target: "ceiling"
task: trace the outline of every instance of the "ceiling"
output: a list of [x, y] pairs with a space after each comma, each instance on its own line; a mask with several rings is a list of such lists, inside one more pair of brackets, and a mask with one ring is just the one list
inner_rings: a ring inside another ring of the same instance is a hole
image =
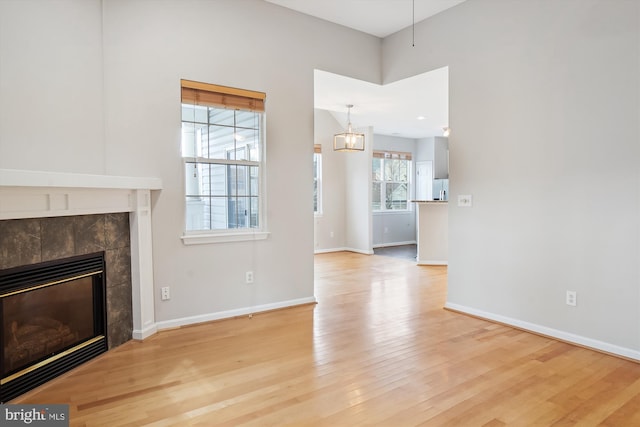
[[[348, 77], [317, 70], [315, 74], [315, 108], [327, 110], [345, 127], [347, 123], [347, 104], [354, 104], [350, 117], [355, 128], [373, 126], [374, 133], [407, 138], [420, 138], [443, 135], [443, 127], [448, 127], [448, 67], [433, 71], [382, 86]], [[413, 0], [264, 0], [312, 16], [348, 27], [382, 38], [413, 25]], [[415, 22], [419, 22], [429, 17], [461, 3], [466, 0], [415, 0]]]
[[[411, 0], [264, 0], [272, 3], [354, 29], [382, 38], [401, 30], [458, 4], [466, 0], [415, 0], [415, 3]], [[415, 5], [415, 22], [413, 13], [414, 3]]]
[[448, 66], [385, 85], [379, 85], [319, 70], [314, 71], [314, 106], [319, 109], [328, 110], [345, 128], [347, 124], [347, 104], [353, 104], [351, 111], [351, 121], [355, 128], [373, 126], [373, 133], [408, 138], [420, 138], [443, 135], [443, 127], [448, 127]]

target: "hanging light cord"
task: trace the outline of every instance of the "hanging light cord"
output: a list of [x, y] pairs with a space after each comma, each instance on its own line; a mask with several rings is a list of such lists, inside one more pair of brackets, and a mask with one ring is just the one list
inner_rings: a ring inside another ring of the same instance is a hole
[[415, 0], [412, 0], [412, 47], [415, 47]]

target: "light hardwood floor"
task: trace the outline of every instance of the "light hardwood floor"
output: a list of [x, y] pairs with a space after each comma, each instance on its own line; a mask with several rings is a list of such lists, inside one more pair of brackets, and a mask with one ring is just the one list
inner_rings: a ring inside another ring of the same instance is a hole
[[414, 262], [394, 258], [344, 253], [316, 255], [315, 281], [318, 304], [161, 332], [145, 341], [128, 343], [18, 399], [12, 403], [70, 403], [71, 426], [228, 426], [303, 425], [334, 426], [369, 425], [394, 426], [512, 426], [589, 425], [640, 426], [640, 368], [639, 364], [442, 309], [445, 300], [447, 267], [417, 267]]

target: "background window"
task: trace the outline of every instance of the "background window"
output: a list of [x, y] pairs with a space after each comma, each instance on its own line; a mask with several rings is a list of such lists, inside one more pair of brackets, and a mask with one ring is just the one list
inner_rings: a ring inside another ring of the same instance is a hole
[[374, 152], [372, 168], [372, 210], [376, 211], [399, 210], [408, 210], [410, 176], [411, 176], [411, 153], [385, 152]]
[[[261, 171], [263, 142], [264, 99], [250, 98], [223, 91], [240, 91], [236, 89], [182, 80], [182, 155], [185, 167], [186, 231], [254, 229], [261, 227]], [[241, 91], [258, 97], [265, 94]]]
[[322, 161], [321, 146], [317, 144], [314, 147], [313, 165], [314, 171], [314, 191], [313, 195], [314, 207], [314, 214], [322, 214]]

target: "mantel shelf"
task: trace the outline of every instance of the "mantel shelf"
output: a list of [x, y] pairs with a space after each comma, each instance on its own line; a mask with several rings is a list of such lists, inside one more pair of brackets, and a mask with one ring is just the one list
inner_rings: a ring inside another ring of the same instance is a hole
[[38, 187], [61, 188], [88, 188], [115, 189], [131, 189], [162, 190], [162, 182], [160, 178], [154, 177], [135, 177], [102, 175], [54, 172], [22, 170], [4, 169], [0, 169], [0, 187]]

